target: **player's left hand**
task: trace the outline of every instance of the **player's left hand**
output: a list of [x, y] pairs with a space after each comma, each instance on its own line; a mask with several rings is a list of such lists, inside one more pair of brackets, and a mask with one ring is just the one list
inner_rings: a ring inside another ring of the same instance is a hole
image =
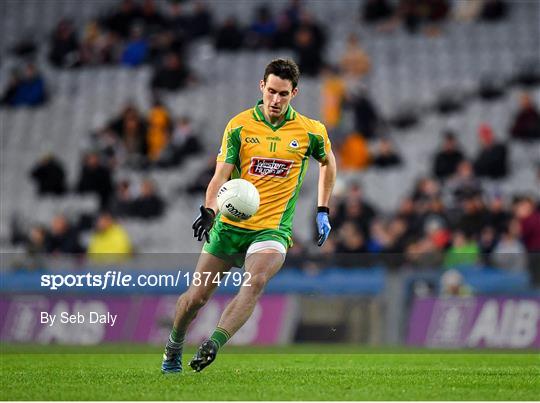
[[327, 239], [331, 230], [331, 226], [329, 222], [329, 216], [327, 207], [325, 211], [320, 211], [324, 209], [319, 207], [316, 219], [318, 234], [317, 244], [319, 247], [322, 246]]
[[214, 211], [201, 205], [200, 208], [200, 214], [193, 223], [192, 228], [194, 231], [194, 237], [201, 241], [204, 237], [208, 243], [210, 242], [209, 235], [210, 230], [214, 224], [215, 215]]

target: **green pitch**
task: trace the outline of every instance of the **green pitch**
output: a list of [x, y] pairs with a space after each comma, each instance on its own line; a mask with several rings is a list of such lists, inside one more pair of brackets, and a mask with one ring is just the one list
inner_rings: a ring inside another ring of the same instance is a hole
[[[25, 347], [2, 345], [0, 400], [537, 400], [540, 396], [540, 358], [537, 351], [522, 353], [409, 350], [399, 349], [370, 349], [347, 346], [334, 347], [308, 346], [281, 348], [241, 348], [225, 347], [214, 364], [200, 373], [186, 371], [181, 375], [160, 375], [161, 348], [144, 346], [60, 347], [35, 346]], [[194, 351], [189, 348], [184, 357], [184, 367]]]

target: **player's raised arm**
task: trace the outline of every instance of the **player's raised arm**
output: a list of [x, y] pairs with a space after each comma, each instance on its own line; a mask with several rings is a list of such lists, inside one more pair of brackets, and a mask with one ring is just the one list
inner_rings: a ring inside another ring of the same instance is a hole
[[329, 202], [336, 178], [337, 170], [335, 156], [330, 148], [324, 160], [320, 161], [319, 172], [318, 193], [317, 226], [319, 236], [317, 244], [321, 246], [327, 239], [331, 229], [328, 216], [329, 212]]

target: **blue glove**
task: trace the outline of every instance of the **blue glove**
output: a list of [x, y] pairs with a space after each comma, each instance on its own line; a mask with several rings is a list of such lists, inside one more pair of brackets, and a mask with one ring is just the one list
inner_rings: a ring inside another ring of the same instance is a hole
[[[317, 244], [319, 247], [322, 246], [327, 239], [331, 230], [331, 226], [329, 222], [329, 216], [327, 208], [319, 208], [316, 219], [318, 234]], [[327, 211], [320, 211], [324, 209]]]

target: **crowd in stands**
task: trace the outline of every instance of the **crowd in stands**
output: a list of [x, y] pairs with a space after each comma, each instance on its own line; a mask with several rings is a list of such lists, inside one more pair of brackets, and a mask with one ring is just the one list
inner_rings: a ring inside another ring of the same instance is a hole
[[401, 27], [410, 34], [422, 32], [427, 35], [439, 35], [441, 31], [441, 25], [450, 18], [463, 22], [478, 21], [492, 23], [504, 20], [509, 14], [509, 3], [504, 0], [471, 0], [455, 3], [455, 7], [447, 0], [400, 0], [396, 3], [389, 0], [368, 0], [362, 3], [361, 10], [362, 19], [366, 24], [375, 25], [380, 32], [391, 32]]
[[[74, 184], [67, 183], [67, 173], [60, 159], [51, 152], [36, 162], [29, 172], [29, 176], [34, 183], [37, 196], [64, 197], [70, 194], [90, 195], [96, 198], [99, 206], [97, 211], [88, 212], [73, 218], [76, 222], [69, 232], [70, 235], [90, 230], [95, 224], [96, 228], [108, 227], [100, 222], [130, 218], [149, 220], [161, 217], [166, 211], [166, 201], [160, 196], [157, 184], [145, 175], [154, 169], [163, 169], [177, 167], [184, 163], [189, 157], [202, 151], [200, 137], [188, 116], [174, 118], [162, 103], [156, 100], [145, 115], [133, 104], [126, 104], [120, 114], [90, 136], [91, 149], [82, 156], [78, 177]], [[38, 251], [49, 253], [57, 252], [71, 254], [81, 253], [83, 249], [79, 247], [54, 249], [51, 245], [56, 225], [54, 219], [48, 228], [40, 225], [30, 229], [27, 234], [21, 233], [22, 229], [14, 224], [12, 242], [26, 244], [28, 251], [34, 254]], [[117, 178], [118, 167], [127, 168], [141, 173], [142, 177], [138, 182], [124, 178]], [[205, 187], [210, 179], [205, 177], [194, 186]], [[195, 193], [200, 190], [189, 185], [184, 191]], [[120, 232], [116, 228], [122, 225], [115, 222], [115, 233]], [[106, 219], [99, 218], [106, 213]], [[73, 243], [79, 245], [78, 240]]]
[[350, 183], [346, 193], [335, 198], [331, 207], [332, 235], [321, 249], [321, 253], [309, 257], [312, 249], [300, 242], [292, 247], [287, 259], [287, 265], [291, 267], [301, 267], [309, 271], [331, 266], [351, 267], [381, 265], [389, 267], [436, 268], [453, 269], [471, 266], [478, 267], [488, 266], [516, 272], [530, 272], [535, 281], [540, 281], [538, 270], [540, 246], [540, 218], [539, 201], [528, 195], [517, 195], [511, 198], [502, 194], [489, 194], [480, 188], [474, 191], [445, 196], [446, 190], [432, 177], [420, 178], [409, 195], [403, 199], [397, 211], [391, 215], [377, 211], [375, 206], [366, 201], [359, 183]]
[[37, 107], [45, 103], [47, 99], [47, 93], [45, 81], [35, 65], [32, 63], [27, 63], [19, 68], [15, 68], [11, 73], [6, 87], [0, 98], [0, 105], [7, 107], [15, 107], [22, 106]]
[[[380, 263], [388, 266], [441, 267], [449, 270], [466, 265], [488, 265], [516, 271], [530, 270], [537, 282], [539, 273], [531, 271], [540, 253], [540, 201], [530, 196], [490, 193], [483, 188], [482, 179], [500, 180], [510, 173], [506, 141], [540, 141], [540, 114], [529, 94], [523, 92], [518, 110], [507, 133], [495, 133], [487, 122], [478, 128], [479, 153], [471, 156], [460, 146], [457, 134], [449, 130], [441, 134], [441, 147], [434, 152], [430, 174], [419, 179], [394, 213], [383, 213], [367, 201], [358, 182], [349, 184], [346, 193], [335, 197], [331, 207], [332, 234], [316, 256], [310, 257], [312, 249], [298, 240], [289, 252], [286, 265], [313, 270], [329, 265], [358, 266], [358, 259], [351, 259], [351, 254], [358, 254], [366, 266]], [[358, 36], [350, 34], [343, 53], [333, 66], [323, 56], [328, 33], [297, 0], [276, 12], [264, 5], [254, 9], [254, 20], [244, 27], [232, 15], [217, 26], [210, 10], [201, 2], [188, 12], [182, 2], [173, 1], [160, 10], [152, 0], [123, 0], [117, 8], [88, 23], [81, 34], [69, 19], [62, 19], [51, 34], [48, 60], [54, 66], [61, 69], [112, 64], [129, 68], [151, 63], [153, 70], [149, 85], [156, 96], [161, 90], [176, 91], [198, 81], [186, 57], [186, 49], [194, 39], [210, 38], [218, 51], [285, 49], [292, 50], [304, 76], [320, 76], [322, 81], [321, 116], [331, 135], [341, 171], [360, 171], [371, 167], [382, 170], [400, 169], [408, 162], [392, 141], [388, 125], [379, 112], [365, 84], [373, 65]], [[118, 219], [132, 218], [153, 219], [165, 215], [167, 206], [155, 182], [143, 175], [139, 183], [117, 176], [117, 167], [127, 167], [146, 175], [147, 170], [179, 167], [190, 156], [202, 152], [200, 134], [187, 116], [174, 117], [157, 96], [150, 108], [145, 114], [132, 103], [91, 135], [91, 150], [84, 154], [76, 183], [68, 184], [66, 172], [59, 158], [51, 154], [45, 156], [31, 169], [30, 176], [35, 183], [37, 195], [63, 197], [71, 193], [94, 195], [99, 201], [99, 210], [80, 217], [55, 216], [47, 226], [37, 225], [24, 233], [14, 226], [13, 243], [23, 243], [30, 255], [50, 254], [95, 255], [103, 252], [129, 254], [135, 249]], [[443, 21], [451, 17], [465, 20], [500, 21], [508, 14], [508, 4], [501, 0], [476, 0], [462, 3], [452, 11], [447, 0], [368, 0], [362, 3], [360, 14], [363, 21], [382, 32], [402, 29], [412, 34], [440, 35]], [[47, 96], [44, 81], [34, 65], [29, 62], [22, 71], [14, 72], [0, 101], [7, 106], [36, 106], [46, 102]], [[182, 191], [192, 194], [204, 192], [213, 173], [215, 158], [210, 156], [208, 163]], [[342, 124], [344, 108], [350, 108], [353, 118], [353, 132], [344, 134]], [[456, 274], [450, 274], [448, 282], [454, 285]], [[82, 242], [81, 237], [87, 233], [89, 242]]]

